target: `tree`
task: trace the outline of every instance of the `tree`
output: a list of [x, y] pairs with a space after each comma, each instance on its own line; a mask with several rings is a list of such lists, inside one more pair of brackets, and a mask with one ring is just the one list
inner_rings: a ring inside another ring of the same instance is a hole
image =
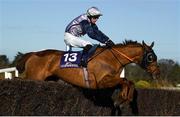
[[168, 76], [168, 80], [171, 81], [174, 85], [175, 83], [175, 85], [180, 83], [180, 67], [178, 63], [177, 63], [173, 66], [172, 71]]
[[11, 66], [16, 66], [17, 62], [24, 54], [20, 52], [18, 52], [15, 57], [15, 58], [12, 63]]
[[[172, 60], [170, 59], [162, 59], [158, 61], [158, 62], [160, 68], [161, 76], [160, 76], [162, 79], [164, 81], [175, 84], [180, 83], [180, 65]], [[137, 65], [131, 64], [130, 64], [126, 66], [126, 71], [125, 69], [126, 77], [129, 79], [136, 82], [140, 80], [151, 81], [149, 82], [153, 81], [148, 74], [149, 73], [147, 73], [141, 68]]]
[[168, 76], [172, 71], [175, 64], [175, 62], [173, 60], [169, 59], [162, 59], [158, 61], [160, 67], [161, 77], [164, 79], [168, 79]]
[[6, 55], [0, 55], [0, 68], [4, 68], [8, 66], [9, 64], [9, 60]]
[[136, 82], [140, 80], [147, 80], [145, 81], [151, 80], [151, 79], [147, 72], [140, 67], [140, 66], [134, 64], [130, 64], [126, 66], [125, 69], [126, 77], [131, 80]]

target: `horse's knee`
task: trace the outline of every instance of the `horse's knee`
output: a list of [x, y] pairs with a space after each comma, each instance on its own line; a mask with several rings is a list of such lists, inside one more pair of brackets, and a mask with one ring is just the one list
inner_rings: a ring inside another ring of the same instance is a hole
[[122, 92], [120, 94], [121, 98], [124, 98], [122, 99], [127, 100], [128, 96], [128, 91], [129, 89], [127, 85], [125, 84], [122, 88]]
[[116, 89], [113, 94], [112, 97], [112, 98], [114, 102], [114, 106], [116, 107], [120, 107], [120, 108], [125, 105], [126, 105], [132, 101], [133, 100], [134, 90], [135, 87], [133, 82], [132, 81], [124, 80], [125, 81], [121, 84], [121, 88], [120, 89]]
[[123, 91], [119, 92], [120, 99], [121, 98], [124, 100], [130, 101], [129, 102], [133, 100], [133, 96], [135, 87], [134, 83], [131, 81], [126, 80], [122, 85], [122, 90]]
[[134, 100], [133, 99], [134, 92], [135, 86], [133, 82], [131, 81], [130, 80], [128, 84], [129, 84], [128, 99], [130, 101]]
[[135, 86], [133, 82], [132, 81], [128, 81], [128, 84], [130, 88], [135, 88]]

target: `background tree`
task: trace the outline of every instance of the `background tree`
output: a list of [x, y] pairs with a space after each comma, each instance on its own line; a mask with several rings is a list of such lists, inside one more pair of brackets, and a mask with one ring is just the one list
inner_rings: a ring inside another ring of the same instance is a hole
[[[158, 61], [158, 63], [160, 67], [161, 77], [160, 75], [162, 84], [164, 84], [164, 86], [170, 85], [174, 85], [174, 86], [178, 84], [180, 84], [180, 65], [177, 63], [170, 59], [162, 59]], [[147, 75], [149, 74], [145, 72], [142, 68], [137, 65], [133, 64], [130, 64], [125, 67], [126, 77], [130, 80], [135, 81], [133, 82], [138, 82], [142, 80], [145, 81], [150, 82], [148, 83], [153, 83], [153, 81], [150, 77], [150, 75]]]
[[11, 65], [9, 66], [16, 66], [17, 61], [22, 57], [23, 53], [19, 52], [18, 52], [15, 57]]
[[175, 85], [180, 84], [180, 65], [177, 63], [175, 63], [175, 64], [172, 68], [171, 72], [169, 73], [167, 78], [169, 78], [167, 79]]
[[148, 81], [151, 80], [151, 79], [148, 73], [144, 70], [138, 65], [134, 64], [130, 64], [126, 66], [125, 69], [126, 76], [128, 79], [136, 82], [140, 80], [144, 80]]
[[173, 60], [169, 59], [162, 59], [158, 61], [160, 67], [161, 73], [161, 77], [164, 79], [168, 79], [168, 76], [172, 71], [175, 64], [175, 62]]
[[0, 55], [0, 68], [3, 68], [8, 67], [9, 64], [9, 60], [6, 55]]

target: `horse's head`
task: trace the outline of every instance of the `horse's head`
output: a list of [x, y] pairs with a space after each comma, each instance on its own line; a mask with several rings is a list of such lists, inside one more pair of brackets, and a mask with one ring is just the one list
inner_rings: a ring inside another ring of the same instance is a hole
[[140, 66], [144, 69], [149, 73], [150, 73], [153, 78], [154, 79], [158, 79], [160, 76], [160, 72], [159, 67], [157, 63], [157, 57], [152, 48], [154, 46], [154, 42], [152, 42], [152, 43], [149, 47], [143, 40], [142, 44], [143, 48], [144, 52], [143, 50], [143, 55], [141, 61]]

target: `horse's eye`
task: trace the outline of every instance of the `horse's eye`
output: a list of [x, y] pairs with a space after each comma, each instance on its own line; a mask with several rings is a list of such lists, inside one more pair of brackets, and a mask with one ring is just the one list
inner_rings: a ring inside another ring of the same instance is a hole
[[147, 56], [147, 62], [153, 62], [154, 58], [152, 53], [149, 53]]

